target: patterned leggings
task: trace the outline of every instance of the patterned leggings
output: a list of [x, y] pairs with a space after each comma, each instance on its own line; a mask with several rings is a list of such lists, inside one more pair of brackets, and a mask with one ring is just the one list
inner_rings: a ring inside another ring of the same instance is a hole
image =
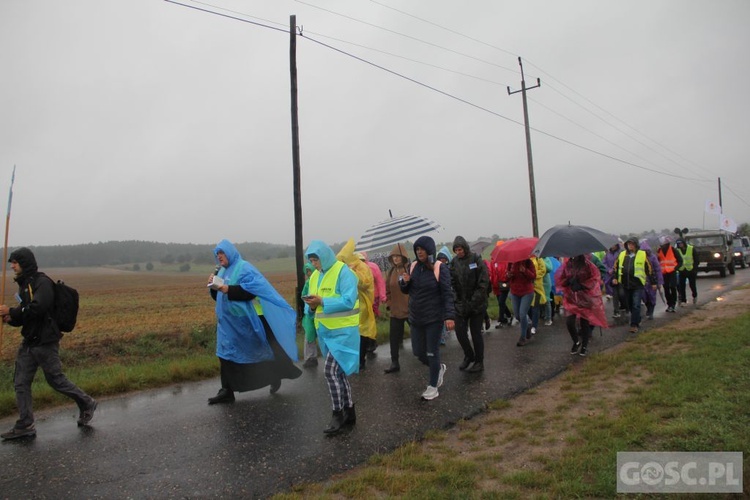
[[351, 408], [353, 405], [352, 391], [348, 378], [335, 359], [329, 350], [326, 357], [324, 372], [329, 391], [331, 397], [332, 407], [333, 411], [341, 411], [344, 407]]

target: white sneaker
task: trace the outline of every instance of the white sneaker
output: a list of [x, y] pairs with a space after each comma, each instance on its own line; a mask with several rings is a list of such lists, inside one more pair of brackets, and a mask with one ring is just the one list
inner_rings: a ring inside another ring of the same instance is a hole
[[534, 327], [532, 327], [530, 331], [532, 336], [536, 334], [537, 332], [536, 333], [536, 328]]
[[439, 393], [437, 387], [432, 386], [428, 386], [421, 396], [423, 400], [432, 400], [438, 397]]
[[447, 369], [447, 367], [445, 364], [441, 364], [438, 378], [437, 385], [438, 388], [442, 386], [443, 384], [444, 375]]
[[548, 320], [543, 324], [546, 326], [551, 326], [553, 324], [552, 320]]

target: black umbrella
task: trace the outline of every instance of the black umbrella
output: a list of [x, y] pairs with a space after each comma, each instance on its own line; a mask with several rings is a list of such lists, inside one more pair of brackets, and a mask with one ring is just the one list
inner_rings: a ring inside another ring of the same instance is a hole
[[586, 226], [568, 225], [556, 225], [546, 231], [541, 237], [531, 253], [538, 257], [554, 256], [559, 257], [573, 257], [579, 255], [607, 249], [618, 243], [618, 237]]

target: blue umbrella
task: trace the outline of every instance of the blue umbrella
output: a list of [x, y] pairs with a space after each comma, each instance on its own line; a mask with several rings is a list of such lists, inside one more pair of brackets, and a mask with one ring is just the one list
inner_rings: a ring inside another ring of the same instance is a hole
[[405, 216], [393, 217], [373, 225], [364, 232], [356, 244], [357, 251], [368, 251], [390, 246], [406, 240], [436, 232], [441, 228], [440, 224], [421, 216], [413, 215], [407, 215]]

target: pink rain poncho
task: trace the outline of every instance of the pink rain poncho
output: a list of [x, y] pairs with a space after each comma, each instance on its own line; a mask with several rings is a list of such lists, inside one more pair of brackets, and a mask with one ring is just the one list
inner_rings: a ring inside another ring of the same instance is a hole
[[575, 315], [586, 320], [593, 326], [608, 327], [607, 320], [602, 299], [602, 282], [599, 270], [589, 259], [588, 255], [568, 259], [557, 271], [555, 275], [555, 282], [557, 291], [563, 291], [563, 306], [566, 315]]

